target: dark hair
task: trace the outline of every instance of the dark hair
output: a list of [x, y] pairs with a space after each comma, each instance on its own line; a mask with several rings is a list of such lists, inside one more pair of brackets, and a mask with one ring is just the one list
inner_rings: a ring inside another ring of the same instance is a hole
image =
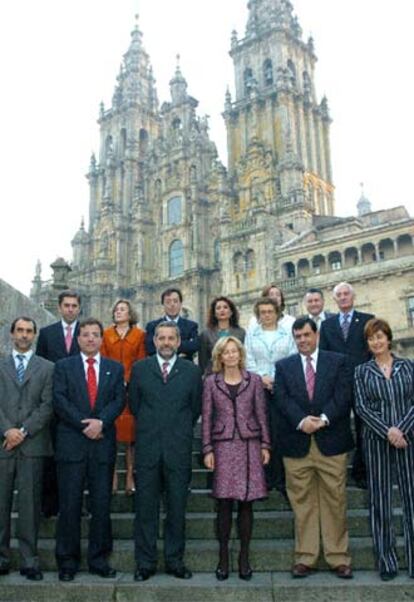
[[317, 331], [317, 326], [314, 320], [310, 318], [307, 316], [301, 316], [295, 320], [292, 326], [292, 334], [296, 331], [301, 330], [308, 324], [311, 328], [314, 333], [318, 332]]
[[262, 291], [261, 296], [264, 297], [268, 297], [269, 293], [272, 288], [276, 288], [279, 291], [281, 299], [280, 309], [280, 313], [284, 312], [285, 306], [285, 299], [284, 294], [282, 290], [276, 283], [273, 282], [263, 288]]
[[131, 327], [136, 325], [138, 321], [138, 313], [133, 307], [130, 301], [126, 299], [122, 298], [119, 298], [115, 303], [112, 309], [112, 318], [115, 323], [115, 312], [118, 305], [122, 303], [126, 304], [128, 306], [129, 314], [129, 324]]
[[181, 304], [183, 301], [183, 296], [181, 290], [177, 288], [167, 288], [161, 295], [161, 304], [165, 303], [164, 302], [164, 298], [167, 296], [171, 295], [172, 293], [176, 293], [178, 296]]
[[68, 289], [61, 292], [58, 296], [58, 305], [61, 305], [63, 299], [67, 297], [76, 298], [80, 306], [81, 304], [81, 298], [80, 294], [76, 291]]
[[277, 317], [279, 318], [281, 314], [281, 308], [275, 300], [271, 298], [267, 297], [261, 297], [255, 302], [254, 307], [254, 313], [256, 317], [257, 320], [259, 320], [259, 307], [263, 305], [272, 305], [274, 308], [276, 312]]
[[20, 320], [27, 322], [31, 322], [33, 326], [34, 334], [38, 333], [37, 332], [37, 326], [35, 320], [29, 317], [25, 316], [20, 316], [16, 318], [15, 318], [11, 324], [10, 331], [12, 333], [13, 333], [15, 329], [16, 323]]
[[323, 300], [324, 296], [323, 292], [321, 289], [317, 288], [310, 288], [306, 290], [305, 295], [305, 296], [308, 294], [319, 294], [322, 298]]
[[79, 334], [83, 328], [87, 326], [97, 325], [99, 327], [101, 336], [103, 336], [104, 330], [102, 322], [97, 319], [93, 317], [89, 317], [89, 318], [82, 320], [79, 324]]
[[366, 340], [378, 332], [383, 332], [391, 344], [393, 338], [393, 334], [390, 326], [387, 321], [379, 318], [372, 318], [365, 324], [364, 331], [364, 335]]
[[232, 314], [229, 319], [229, 323], [231, 327], [235, 328], [239, 327], [239, 312], [235, 304], [232, 300], [227, 297], [223, 296], [218, 297], [214, 298], [210, 305], [209, 310], [208, 317], [207, 326], [212, 329], [216, 328], [218, 324], [218, 321], [215, 315], [215, 311], [217, 303], [221, 301], [227, 304], [231, 310]]

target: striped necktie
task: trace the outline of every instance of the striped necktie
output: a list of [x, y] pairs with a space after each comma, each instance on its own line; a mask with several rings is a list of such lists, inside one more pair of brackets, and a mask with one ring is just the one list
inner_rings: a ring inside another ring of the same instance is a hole
[[314, 368], [312, 364], [312, 359], [309, 355], [306, 358], [306, 367], [305, 374], [306, 386], [310, 402], [313, 400], [315, 385], [315, 372]]
[[24, 379], [25, 369], [24, 361], [25, 357], [24, 355], [18, 354], [17, 353], [16, 357], [19, 361], [16, 370], [19, 383], [22, 383]]
[[162, 375], [164, 383], [167, 383], [168, 378], [168, 374], [169, 362], [163, 362], [162, 367]]
[[344, 314], [341, 327], [343, 335], [345, 341], [347, 341], [348, 336], [350, 327], [350, 314]]

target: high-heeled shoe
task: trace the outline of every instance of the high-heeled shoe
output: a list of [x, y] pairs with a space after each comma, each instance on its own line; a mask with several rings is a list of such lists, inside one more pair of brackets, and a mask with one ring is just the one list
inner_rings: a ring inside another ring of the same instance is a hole
[[227, 580], [229, 576], [229, 572], [223, 569], [219, 564], [216, 569], [215, 574], [216, 578], [218, 581], [222, 581]]
[[253, 572], [247, 560], [246, 565], [242, 570], [240, 555], [238, 561], [239, 571], [239, 578], [246, 581], [252, 580], [251, 579], [253, 575]]

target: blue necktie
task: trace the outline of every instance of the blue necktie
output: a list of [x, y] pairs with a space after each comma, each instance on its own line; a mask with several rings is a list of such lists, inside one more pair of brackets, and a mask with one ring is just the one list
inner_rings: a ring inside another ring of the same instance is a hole
[[22, 383], [24, 379], [25, 370], [24, 361], [24, 356], [20, 354], [16, 355], [16, 356], [19, 361], [19, 363], [16, 368], [17, 376], [19, 382]]
[[348, 337], [350, 326], [350, 316], [349, 314], [345, 314], [343, 317], [342, 326], [341, 326], [343, 334], [344, 339], [346, 342]]

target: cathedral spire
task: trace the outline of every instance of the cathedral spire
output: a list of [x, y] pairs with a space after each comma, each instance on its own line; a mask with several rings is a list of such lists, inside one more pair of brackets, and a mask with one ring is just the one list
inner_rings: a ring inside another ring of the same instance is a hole
[[142, 33], [139, 26], [139, 17], [137, 13], [135, 16], [135, 26], [131, 33], [131, 41], [128, 49], [124, 56], [117, 79], [117, 84], [114, 91], [112, 102], [113, 108], [118, 109], [132, 102], [144, 105], [154, 112], [158, 107], [158, 102], [155, 87], [155, 82], [149, 60], [149, 57], [143, 46], [142, 39]]
[[180, 66], [180, 56], [178, 53], [176, 56], [177, 63], [175, 72], [174, 77], [170, 80], [169, 85], [170, 83], [171, 97], [174, 104], [178, 104], [186, 99], [187, 95], [187, 82], [182, 74]]
[[299, 24], [297, 17], [293, 15], [293, 8], [292, 3], [288, 0], [249, 0], [248, 5], [249, 14], [246, 29], [246, 37], [250, 38], [259, 36], [267, 31], [275, 29], [288, 29], [297, 38], [301, 38], [302, 34], [302, 30]]

